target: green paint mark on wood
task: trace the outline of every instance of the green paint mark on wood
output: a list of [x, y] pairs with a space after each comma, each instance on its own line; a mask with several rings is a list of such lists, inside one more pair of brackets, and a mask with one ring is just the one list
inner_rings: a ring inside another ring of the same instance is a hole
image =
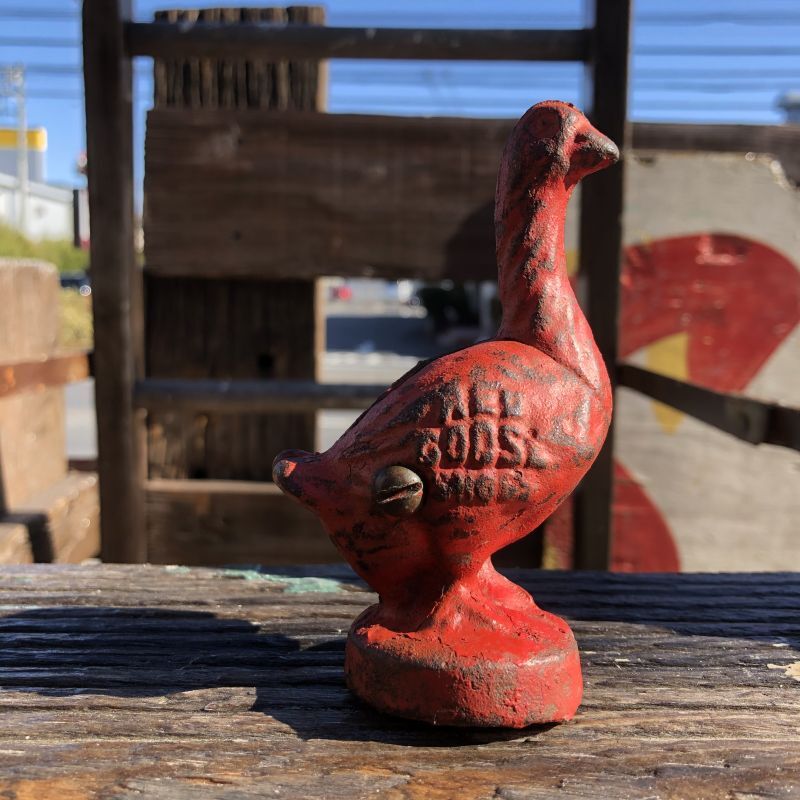
[[278, 575], [262, 572], [256, 568], [232, 569], [228, 568], [215, 571], [223, 578], [260, 582], [282, 589], [284, 593], [291, 594], [314, 593], [334, 593], [342, 591], [343, 585], [341, 581], [335, 579], [312, 576], [299, 577]]
[[[211, 569], [212, 573], [220, 578], [260, 582], [288, 594], [317, 593], [336, 593], [345, 590], [345, 583], [337, 579], [315, 576], [287, 576], [262, 572], [261, 568], [244, 566], [240, 568], [227, 568]], [[163, 570], [171, 574], [191, 574], [195, 571], [190, 567], [179, 565], [166, 565]]]

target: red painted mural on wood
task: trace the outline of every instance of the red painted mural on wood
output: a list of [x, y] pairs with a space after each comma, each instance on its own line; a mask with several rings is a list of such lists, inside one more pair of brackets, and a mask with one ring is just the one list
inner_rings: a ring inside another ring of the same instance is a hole
[[[792, 262], [768, 245], [734, 235], [710, 233], [659, 240], [627, 248], [621, 278], [620, 356], [624, 358], [669, 336], [685, 335], [685, 360], [681, 377], [708, 388], [728, 392], [743, 391], [800, 320], [800, 272]], [[680, 568], [677, 546], [663, 514], [623, 465], [617, 462], [614, 510], [614, 541], [611, 568], [618, 571], [674, 571]], [[548, 536], [554, 565], [571, 566], [571, 548], [562, 518]]]

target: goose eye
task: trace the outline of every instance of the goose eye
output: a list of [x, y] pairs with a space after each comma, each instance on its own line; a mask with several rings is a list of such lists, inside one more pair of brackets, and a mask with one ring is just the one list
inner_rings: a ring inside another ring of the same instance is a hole
[[413, 471], [403, 466], [396, 465], [381, 469], [375, 476], [373, 483], [373, 495], [375, 503], [380, 510], [388, 516], [399, 517], [410, 516], [418, 509], [422, 502], [424, 490], [422, 479]]
[[532, 121], [532, 132], [539, 138], [554, 138], [558, 136], [560, 132], [560, 117], [557, 112], [549, 109], [543, 109]]

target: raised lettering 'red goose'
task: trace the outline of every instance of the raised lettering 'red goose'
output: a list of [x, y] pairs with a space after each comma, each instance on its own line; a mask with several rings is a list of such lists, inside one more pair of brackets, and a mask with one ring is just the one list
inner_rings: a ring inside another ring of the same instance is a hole
[[591, 465], [606, 436], [611, 416], [611, 393], [606, 369], [566, 276], [563, 223], [570, 194], [580, 179], [617, 161], [619, 150], [572, 105], [555, 101], [536, 104], [517, 123], [505, 148], [497, 182], [495, 220], [502, 323], [495, 338], [421, 364], [397, 381], [324, 453], [285, 451], [274, 462], [274, 481], [320, 517], [340, 552], [381, 598], [355, 621], [348, 636], [345, 668], [348, 685], [360, 697], [381, 711], [436, 724], [517, 727], [571, 719], [581, 701], [582, 685], [579, 656], [572, 632], [563, 620], [540, 609], [528, 593], [495, 571], [490, 556], [538, 527], [570, 493]]

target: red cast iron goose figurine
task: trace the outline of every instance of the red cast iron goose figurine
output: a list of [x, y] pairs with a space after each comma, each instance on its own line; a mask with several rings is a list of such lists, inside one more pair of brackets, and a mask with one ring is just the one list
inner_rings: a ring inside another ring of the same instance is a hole
[[354, 622], [347, 642], [345, 672], [351, 690], [382, 711], [439, 724], [519, 727], [571, 718], [580, 703], [582, 688], [579, 657], [572, 632], [563, 620], [538, 608], [528, 593], [494, 571], [491, 555], [539, 526], [573, 490], [598, 453], [610, 423], [611, 393], [606, 370], [566, 275], [563, 223], [569, 198], [579, 179], [618, 160], [618, 148], [570, 104], [551, 101], [533, 106], [516, 125], [505, 148], [497, 183], [495, 218], [502, 323], [495, 338], [421, 364], [399, 379], [324, 453], [285, 451], [274, 462], [274, 482], [319, 516], [341, 553], [381, 599]]

